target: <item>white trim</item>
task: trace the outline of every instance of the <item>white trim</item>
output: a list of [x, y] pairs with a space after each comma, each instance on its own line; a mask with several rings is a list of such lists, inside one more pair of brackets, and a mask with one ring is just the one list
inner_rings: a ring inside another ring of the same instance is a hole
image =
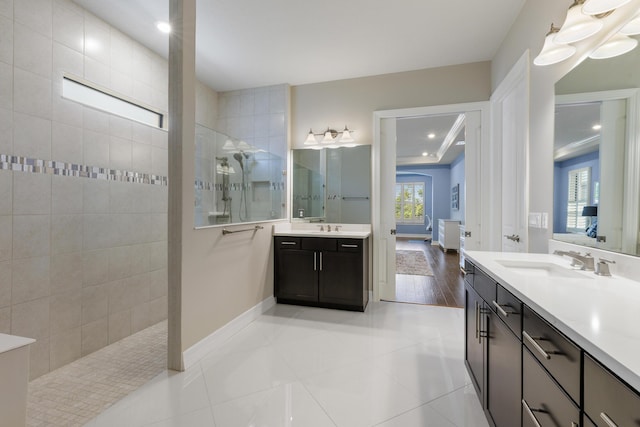
[[254, 321], [261, 315], [274, 306], [276, 302], [274, 296], [269, 297], [235, 318], [223, 326], [184, 351], [183, 354], [183, 364], [185, 371], [194, 365], [210, 352], [219, 348], [224, 342]]
[[[381, 120], [387, 118], [394, 118], [417, 117], [429, 115], [460, 113], [472, 111], [480, 111], [481, 116], [482, 138], [480, 142], [480, 152], [484, 151], [484, 146], [489, 143], [490, 115], [490, 105], [489, 101], [472, 102], [422, 107], [374, 111], [373, 116], [372, 170], [372, 223], [374, 236], [382, 236], [388, 233], [381, 230], [381, 186], [380, 175], [381, 153], [380, 142]], [[379, 300], [379, 291], [385, 279], [386, 271], [384, 267], [386, 260], [384, 249], [374, 243], [373, 258], [373, 263], [378, 264], [378, 268], [373, 268], [373, 295], [375, 301]], [[480, 222], [482, 217], [483, 196], [478, 193], [479, 206], [474, 207], [478, 210], [476, 216]], [[474, 178], [480, 183], [482, 168], [477, 168], [479, 176]], [[480, 191], [484, 190], [484, 186], [480, 185], [476, 188]], [[486, 230], [480, 229], [482, 236], [486, 236]]]
[[425, 239], [429, 239], [433, 236], [430, 234], [426, 234], [406, 233], [397, 233], [396, 237], [401, 238], [399, 237], [406, 238], [412, 238]]

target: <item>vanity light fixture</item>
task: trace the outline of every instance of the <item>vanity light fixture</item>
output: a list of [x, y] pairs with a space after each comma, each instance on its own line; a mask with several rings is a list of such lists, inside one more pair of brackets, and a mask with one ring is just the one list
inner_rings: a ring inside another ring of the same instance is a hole
[[576, 51], [576, 47], [566, 44], [559, 44], [555, 42], [555, 37], [560, 29], [551, 24], [551, 27], [545, 38], [544, 44], [542, 49], [538, 55], [533, 61], [535, 65], [542, 66], [550, 65], [564, 61], [574, 55]]
[[622, 6], [631, 1], [632, 0], [587, 0], [583, 6], [582, 12], [589, 15], [597, 15], [606, 13], [611, 11], [617, 8]]
[[639, 15], [629, 22], [620, 30], [620, 34], [627, 35], [627, 36], [636, 35], [640, 34], [640, 15]]
[[559, 31], [555, 36], [554, 41], [559, 44], [564, 44], [573, 43], [587, 38], [599, 32], [603, 27], [603, 22], [590, 15], [587, 15], [582, 12], [582, 6], [586, 0], [575, 0], [569, 9], [565, 20]]
[[227, 151], [232, 151], [236, 150], [236, 146], [235, 145], [231, 139], [227, 139], [224, 144], [222, 148], [222, 150]]
[[[314, 133], [311, 128], [303, 144], [307, 147], [316, 149], [329, 148], [336, 148], [340, 146], [349, 147], [356, 147], [355, 140], [352, 135], [353, 130], [349, 130], [346, 125], [343, 131], [339, 131], [329, 128], [323, 133]], [[321, 145], [319, 145], [317, 137], [322, 136]]]
[[610, 58], [624, 54], [634, 49], [638, 44], [638, 40], [619, 33], [612, 37], [596, 49], [590, 53], [589, 57], [593, 59], [605, 59]]

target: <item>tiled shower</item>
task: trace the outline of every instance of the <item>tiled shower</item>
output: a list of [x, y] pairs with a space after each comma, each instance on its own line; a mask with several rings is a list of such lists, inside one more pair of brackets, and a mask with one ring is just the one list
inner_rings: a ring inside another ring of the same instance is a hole
[[166, 245], [167, 241], [167, 132], [82, 106], [61, 97], [62, 75], [68, 73], [162, 111], [167, 111], [167, 65], [165, 60], [67, 0], [0, 0], [0, 332], [32, 337], [38, 341], [31, 347], [31, 379], [158, 322], [167, 317]]

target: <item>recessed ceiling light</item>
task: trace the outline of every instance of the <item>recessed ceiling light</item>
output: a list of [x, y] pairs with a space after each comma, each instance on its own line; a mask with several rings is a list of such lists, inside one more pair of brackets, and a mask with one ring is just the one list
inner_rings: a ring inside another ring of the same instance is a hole
[[591, 127], [593, 128], [591, 129], [595, 130], [599, 130], [603, 127], [599, 124], [597, 124]]
[[167, 34], [171, 32], [171, 27], [169, 23], [167, 22], [161, 21], [157, 21], [156, 24], [157, 29], [163, 33], [165, 33]]
[[435, 138], [436, 135], [434, 133], [430, 133], [427, 135], [429, 139], [431, 139]]
[[427, 152], [423, 152], [422, 155], [423, 156], [425, 157], [429, 155], [428, 154]]
[[460, 146], [465, 145], [466, 142], [463, 140], [461, 140], [455, 143], [457, 144], [455, 145]]

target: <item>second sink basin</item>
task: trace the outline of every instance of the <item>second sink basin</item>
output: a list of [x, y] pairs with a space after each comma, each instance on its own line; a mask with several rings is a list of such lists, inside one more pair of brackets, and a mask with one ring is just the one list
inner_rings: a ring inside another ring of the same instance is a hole
[[553, 263], [541, 261], [511, 260], [497, 260], [496, 262], [513, 272], [527, 276], [557, 278], [591, 279], [593, 278], [578, 271], [563, 267]]

